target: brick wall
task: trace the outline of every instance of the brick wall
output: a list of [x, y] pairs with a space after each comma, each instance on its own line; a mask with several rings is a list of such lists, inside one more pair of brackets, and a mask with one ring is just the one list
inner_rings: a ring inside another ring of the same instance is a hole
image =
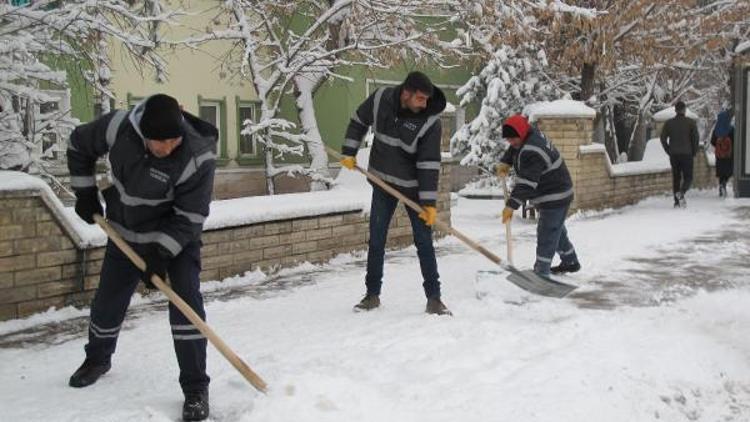
[[[54, 307], [70, 305], [85, 306], [89, 304], [97, 286], [104, 253], [104, 247], [79, 249], [74, 235], [62, 222], [39, 190], [0, 191], [0, 320], [22, 317]], [[259, 268], [264, 270], [289, 266], [305, 261], [316, 263], [325, 262], [337, 254], [367, 249], [368, 234], [368, 218], [358, 211], [278, 221], [207, 231], [203, 235], [201, 280], [219, 280]], [[412, 243], [411, 226], [404, 208], [400, 205], [390, 226], [388, 247], [392, 248], [408, 246]], [[439, 218], [450, 223], [450, 166], [442, 166], [438, 204]]]
[[[575, 191], [575, 200], [570, 210], [587, 209], [598, 209], [616, 207], [632, 204], [650, 196], [672, 192], [671, 170], [666, 170], [644, 174], [622, 175], [614, 175], [605, 149], [580, 148], [592, 144], [593, 134], [593, 120], [588, 118], [542, 118], [538, 123], [540, 128], [562, 153], [571, 174]], [[701, 153], [695, 159], [693, 187], [704, 188], [716, 185], [713, 166], [710, 166], [705, 155]]]

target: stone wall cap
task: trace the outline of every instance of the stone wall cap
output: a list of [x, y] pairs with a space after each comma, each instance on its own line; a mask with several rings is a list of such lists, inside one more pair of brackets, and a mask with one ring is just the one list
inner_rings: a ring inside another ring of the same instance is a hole
[[523, 114], [529, 117], [529, 122], [534, 122], [546, 118], [579, 118], [594, 119], [596, 116], [596, 111], [592, 108], [579, 101], [562, 99], [549, 102], [548, 101], [533, 103], [528, 105], [523, 109]]

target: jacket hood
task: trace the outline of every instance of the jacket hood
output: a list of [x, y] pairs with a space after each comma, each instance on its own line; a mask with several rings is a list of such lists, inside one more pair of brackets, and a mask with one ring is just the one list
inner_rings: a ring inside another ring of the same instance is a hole
[[[439, 114], [445, 110], [447, 103], [445, 96], [442, 90], [436, 86], [433, 86], [433, 95], [428, 99], [426, 108], [420, 113], [430, 116]], [[402, 84], [395, 87], [393, 96], [395, 105], [400, 107], [400, 94], [403, 88], [403, 84]]]
[[723, 110], [718, 114], [717, 119], [716, 125], [714, 131], [715, 137], [721, 137], [728, 136], [731, 131], [732, 127], [731, 121], [732, 117], [728, 110]]
[[520, 114], [516, 114], [508, 118], [503, 124], [511, 127], [518, 133], [520, 138], [525, 141], [530, 133], [531, 127], [526, 117]]

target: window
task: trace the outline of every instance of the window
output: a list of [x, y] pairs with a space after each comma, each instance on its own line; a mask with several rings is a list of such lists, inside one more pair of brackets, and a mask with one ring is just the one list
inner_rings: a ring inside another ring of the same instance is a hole
[[26, 6], [30, 4], [30, 0], [10, 0], [9, 3], [12, 6], [20, 7], [21, 6]]
[[205, 99], [199, 96], [198, 101], [198, 116], [202, 119], [214, 125], [218, 130], [218, 137], [219, 141], [217, 151], [220, 158], [227, 158], [226, 129], [226, 100], [219, 100]]
[[257, 105], [252, 103], [239, 103], [238, 108], [238, 117], [239, 149], [239, 154], [241, 157], [254, 156], [258, 154], [257, 142], [254, 135], [241, 134], [245, 127], [245, 121], [249, 120], [253, 122], [257, 122]]

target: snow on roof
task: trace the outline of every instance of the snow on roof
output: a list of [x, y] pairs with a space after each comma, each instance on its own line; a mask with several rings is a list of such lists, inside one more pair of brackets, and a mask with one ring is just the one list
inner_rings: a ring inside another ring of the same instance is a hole
[[[327, 191], [285, 194], [270, 196], [257, 196], [215, 201], [211, 203], [210, 213], [204, 225], [204, 230], [213, 230], [235, 226], [353, 211], [369, 212], [371, 189], [364, 176], [358, 173], [342, 169], [337, 178], [337, 185], [334, 189]], [[97, 225], [90, 225], [79, 218], [72, 207], [65, 207], [43, 180], [25, 173], [10, 171], [0, 171], [0, 191], [14, 191], [29, 190], [40, 191], [42, 198], [79, 248], [105, 246], [107, 239], [106, 235]], [[358, 164], [366, 169], [370, 149], [361, 149], [358, 155]]]
[[746, 52], [750, 51], [750, 40], [748, 40], [741, 43], [736, 47], [735, 52], [737, 54], [742, 54]]
[[[653, 117], [654, 121], [659, 122], [664, 122], [676, 116], [676, 113], [673, 106], [664, 109], [654, 114]], [[688, 108], [686, 110], [686, 116], [694, 120], [698, 120], [698, 116]]]
[[538, 102], [527, 105], [523, 110], [523, 114], [529, 117], [530, 123], [546, 117], [571, 118], [581, 117], [594, 119], [596, 115], [596, 111], [592, 108], [586, 106], [583, 102], [570, 100], [557, 100], [549, 102]]

